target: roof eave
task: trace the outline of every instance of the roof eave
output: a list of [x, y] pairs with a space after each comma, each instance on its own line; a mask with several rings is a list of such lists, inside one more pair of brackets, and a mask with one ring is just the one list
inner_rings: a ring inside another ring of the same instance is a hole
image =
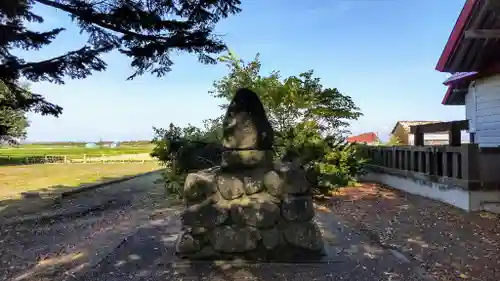
[[468, 21], [473, 11], [476, 4], [479, 0], [467, 0], [458, 18], [450, 35], [441, 55], [435, 68], [437, 71], [444, 72], [451, 72], [447, 68], [447, 64], [457, 47], [459, 43]]

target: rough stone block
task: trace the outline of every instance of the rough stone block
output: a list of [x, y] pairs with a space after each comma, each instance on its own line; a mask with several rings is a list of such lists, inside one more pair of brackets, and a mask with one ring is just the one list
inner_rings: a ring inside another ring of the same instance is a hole
[[305, 172], [302, 168], [296, 167], [287, 166], [283, 166], [280, 172], [281, 172], [285, 182], [284, 187], [284, 194], [305, 194], [311, 191], [311, 184], [308, 180]]
[[220, 173], [222, 174], [217, 175], [216, 181], [217, 183], [217, 187], [220, 193], [224, 199], [228, 200], [232, 200], [240, 197], [244, 195], [245, 193], [244, 185], [243, 181], [241, 177], [237, 175], [228, 174], [224, 174]]
[[272, 170], [265, 174], [265, 175], [263, 179], [263, 183], [265, 188], [267, 192], [273, 196], [280, 198], [283, 194], [284, 187], [285, 183], [283, 177], [281, 177], [279, 173], [273, 170]]
[[281, 245], [283, 241], [282, 234], [276, 227], [270, 229], [260, 230], [260, 232], [262, 239], [262, 243], [264, 247], [268, 250], [272, 250]]
[[271, 166], [273, 157], [272, 151], [256, 150], [230, 150], [222, 152], [222, 159], [221, 166], [223, 170], [230, 171], [234, 171], [251, 168], [254, 168], [258, 166]]
[[232, 201], [231, 214], [233, 221], [240, 225], [247, 225], [259, 228], [270, 228], [277, 224], [277, 222], [280, 216], [280, 209], [275, 199], [267, 193], [258, 193], [248, 197], [244, 197], [240, 200], [236, 200]]
[[263, 190], [264, 189], [264, 185], [263, 181], [264, 173], [261, 171], [254, 171], [256, 172], [249, 174], [251, 175], [245, 175], [243, 178], [244, 184], [244, 188], [247, 195], [251, 195], [259, 192]]
[[191, 228], [191, 233], [196, 236], [198, 236], [206, 234], [210, 231], [210, 229], [206, 227], [205, 227], [196, 226]]
[[295, 196], [289, 195], [284, 197], [282, 202], [281, 211], [283, 218], [288, 221], [301, 222], [305, 222], [311, 220], [314, 216], [314, 208], [313, 201], [311, 196]]
[[194, 238], [188, 231], [185, 231], [180, 234], [180, 236], [177, 241], [176, 246], [176, 252], [182, 255], [191, 254], [200, 251], [201, 247], [201, 245], [200, 241]]
[[225, 222], [229, 216], [229, 210], [220, 207], [219, 205], [215, 204], [213, 200], [207, 199], [201, 203], [189, 206], [182, 214], [181, 217], [182, 225], [190, 227], [204, 227], [210, 229]]
[[199, 260], [208, 259], [214, 259], [220, 256], [220, 254], [213, 249], [210, 245], [205, 245], [207, 246], [203, 246], [200, 251], [193, 253], [189, 254], [188, 257], [192, 259], [201, 259]]
[[242, 253], [254, 250], [257, 246], [258, 242], [260, 238], [260, 235], [257, 229], [250, 227], [245, 227], [239, 228], [225, 225], [215, 228], [211, 236], [211, 243], [214, 250], [223, 253]]
[[184, 192], [183, 194], [186, 202], [190, 203], [194, 202], [198, 203], [206, 199], [214, 193], [216, 189], [215, 180], [215, 175], [213, 174], [202, 172], [188, 174], [185, 180], [184, 187]]
[[324, 241], [323, 243], [321, 232], [318, 226], [313, 222], [297, 223], [293, 223], [292, 222], [283, 224], [283, 230], [284, 237], [291, 245], [313, 251], [323, 251], [324, 247]]

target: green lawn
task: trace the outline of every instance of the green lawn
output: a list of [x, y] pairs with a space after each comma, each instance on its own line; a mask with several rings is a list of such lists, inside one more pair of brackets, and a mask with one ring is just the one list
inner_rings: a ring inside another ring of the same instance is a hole
[[151, 152], [153, 148], [153, 144], [144, 144], [142, 145], [122, 145], [116, 148], [108, 148], [104, 147], [92, 148], [86, 148], [85, 146], [57, 145], [23, 145], [16, 147], [0, 147], [0, 156], [24, 157], [31, 156], [41, 156], [48, 155], [55, 156], [59, 155], [76, 156], [81, 156], [85, 154], [90, 156], [111, 155], [132, 154], [147, 153]]
[[0, 146], [0, 164], [18, 163], [22, 163], [26, 157], [35, 156], [67, 156], [70, 158], [82, 158], [84, 154], [91, 157], [94, 156], [109, 156], [129, 154], [135, 154], [150, 153], [153, 148], [152, 144], [145, 142], [139, 143], [131, 143], [123, 144], [115, 148], [102, 147], [92, 148], [86, 148], [84, 144], [27, 144], [16, 146]]
[[22, 192], [31, 191], [41, 191], [45, 192], [52, 191], [56, 189], [68, 189], [87, 184], [105, 181], [110, 179], [124, 177], [161, 169], [161, 166], [155, 162], [145, 162], [147, 163], [103, 164], [46, 164], [15, 166], [0, 166], [0, 201], [10, 198], [18, 198]]

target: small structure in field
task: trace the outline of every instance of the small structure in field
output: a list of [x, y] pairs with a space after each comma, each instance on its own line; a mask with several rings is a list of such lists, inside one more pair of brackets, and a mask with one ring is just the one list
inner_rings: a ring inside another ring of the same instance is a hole
[[102, 147], [111, 148], [116, 148], [120, 146], [120, 143], [118, 142], [112, 142], [110, 143], [106, 143], [102, 145]]
[[96, 143], [90, 142], [91, 143], [86, 143], [85, 146], [85, 148], [98, 148], [98, 145]]

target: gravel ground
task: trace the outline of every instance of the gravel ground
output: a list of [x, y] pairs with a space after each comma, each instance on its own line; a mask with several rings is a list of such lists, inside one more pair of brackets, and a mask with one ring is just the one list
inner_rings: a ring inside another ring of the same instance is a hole
[[95, 267], [77, 280], [82, 281], [100, 280], [113, 281], [135, 280], [133, 281], [154, 280], [216, 280], [220, 281], [247, 280], [347, 280], [385, 280], [389, 281], [402, 280], [409, 281], [416, 280], [430, 280], [421, 269], [417, 268], [403, 257], [394, 254], [370, 242], [369, 238], [346, 225], [337, 221], [327, 214], [318, 213], [316, 220], [322, 229], [328, 255], [321, 260], [304, 262], [297, 260], [284, 263], [264, 263], [227, 261], [193, 262], [178, 259], [174, 254], [174, 246], [178, 233], [172, 230], [172, 221], [162, 223], [161, 218], [156, 224], [143, 227], [131, 236], [110, 255]]
[[500, 259], [496, 258], [500, 255], [500, 217], [496, 214], [476, 212], [466, 212], [452, 206], [420, 196], [410, 194], [372, 183], [364, 183], [363, 186], [341, 189], [338, 193], [334, 194], [324, 211], [371, 236], [373, 240], [390, 248], [396, 249], [412, 259], [437, 280], [442, 281], [468, 280], [475, 281], [500, 281]]
[[1, 229], [0, 238], [0, 275], [2, 280], [54, 280], [55, 275], [61, 277], [69, 272], [77, 272], [98, 256], [106, 253], [107, 247], [117, 246], [126, 237], [135, 231], [139, 226], [147, 221], [151, 210], [145, 207], [156, 207], [161, 208], [161, 202], [163, 187], [153, 182], [160, 176], [156, 174], [152, 174], [83, 194], [79, 197], [71, 199], [82, 204], [95, 200], [95, 196], [106, 197], [112, 199], [123, 200], [123, 204], [114, 205], [112, 209], [90, 214], [77, 219], [62, 219], [49, 224], [38, 225], [34, 223], [12, 225]]
[[27, 224], [13, 225], [1, 230], [0, 239], [0, 279], [5, 280], [103, 281], [148, 280], [321, 280], [421, 280], [426, 281], [434, 279], [428, 277], [423, 270], [412, 263], [402, 254], [381, 247], [360, 231], [336, 220], [333, 215], [323, 212], [318, 212], [316, 219], [322, 230], [328, 255], [321, 261], [305, 263], [298, 261], [287, 263], [266, 263], [204, 262], [190, 263], [179, 259], [173, 254], [175, 241], [180, 231], [180, 223], [178, 217], [178, 209], [172, 208], [164, 198], [162, 186], [153, 183], [160, 175], [154, 174], [117, 184], [89, 193], [82, 194], [79, 198], [79, 203], [95, 200], [96, 196], [114, 199], [125, 203], [103, 211], [72, 220], [60, 220], [44, 225]]

